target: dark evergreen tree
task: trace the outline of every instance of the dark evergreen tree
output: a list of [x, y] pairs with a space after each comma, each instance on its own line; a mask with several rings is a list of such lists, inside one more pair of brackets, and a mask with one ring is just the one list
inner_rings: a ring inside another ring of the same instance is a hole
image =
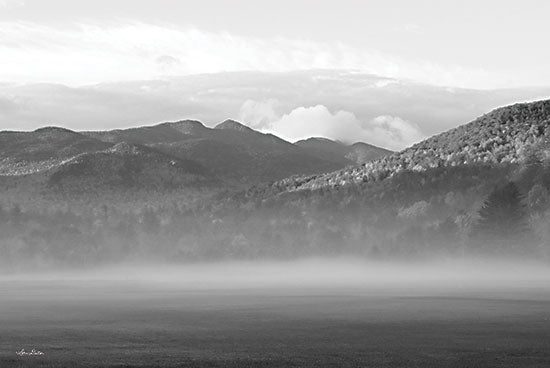
[[495, 249], [495, 246], [505, 252], [512, 251], [526, 251], [526, 248], [533, 239], [533, 235], [529, 228], [527, 216], [522, 196], [516, 184], [512, 182], [508, 182], [504, 186], [497, 188], [488, 196], [479, 212], [479, 219], [472, 232], [472, 236], [478, 246]]
[[539, 149], [533, 148], [526, 153], [524, 162], [520, 171], [519, 176], [516, 181], [518, 186], [522, 191], [524, 193], [528, 193], [533, 186], [541, 182], [544, 169], [543, 161], [541, 158], [541, 154]]

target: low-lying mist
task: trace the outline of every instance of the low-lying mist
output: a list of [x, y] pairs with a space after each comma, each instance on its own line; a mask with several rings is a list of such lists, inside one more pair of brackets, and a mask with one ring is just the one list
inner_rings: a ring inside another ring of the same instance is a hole
[[550, 284], [550, 268], [548, 264], [531, 261], [520, 262], [512, 260], [506, 261], [475, 260], [416, 262], [377, 262], [344, 257], [340, 258], [314, 258], [291, 261], [232, 261], [188, 264], [181, 265], [165, 264], [150, 265], [140, 264], [128, 264], [85, 271], [33, 272], [2, 275], [0, 281], [8, 282], [28, 281], [51, 282], [94, 282], [133, 283], [149, 285], [162, 288], [201, 289], [243, 289], [284, 288], [315, 289], [362, 288], [385, 289], [394, 287], [429, 288], [435, 287], [448, 288], [491, 287], [508, 288], [545, 286]]

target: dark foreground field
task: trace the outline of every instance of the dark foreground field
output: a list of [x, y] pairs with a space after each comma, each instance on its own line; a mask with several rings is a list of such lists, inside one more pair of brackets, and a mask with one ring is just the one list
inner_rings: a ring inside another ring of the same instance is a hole
[[[0, 367], [272, 367], [550, 367], [550, 287], [543, 282], [521, 283], [492, 287], [454, 282], [436, 286], [424, 285], [418, 280], [411, 284], [370, 286], [296, 287], [200, 288], [164, 284], [160, 282], [59, 280], [25, 281], [11, 279], [0, 282]], [[15, 351], [34, 348], [44, 352], [43, 356], [18, 356]]]

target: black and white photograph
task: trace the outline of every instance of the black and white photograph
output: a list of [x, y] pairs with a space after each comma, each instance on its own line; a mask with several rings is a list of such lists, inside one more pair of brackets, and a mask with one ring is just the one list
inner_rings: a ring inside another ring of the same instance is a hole
[[0, 0], [0, 368], [342, 368], [550, 368], [550, 0]]

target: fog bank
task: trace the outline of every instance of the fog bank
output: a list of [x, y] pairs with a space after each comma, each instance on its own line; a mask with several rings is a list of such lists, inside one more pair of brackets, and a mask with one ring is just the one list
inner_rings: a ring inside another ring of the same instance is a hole
[[348, 258], [328, 259], [322, 257], [292, 261], [234, 261], [177, 265], [124, 265], [87, 271], [48, 272], [2, 275], [0, 280], [5, 282], [36, 281], [45, 283], [64, 281], [77, 283], [82, 281], [148, 284], [156, 287], [169, 288], [196, 289], [299, 288], [360, 288], [364, 287], [377, 288], [402, 287], [447, 287], [451, 288], [472, 287], [513, 287], [546, 285], [550, 284], [550, 268], [548, 264], [534, 262], [465, 260], [416, 263], [394, 262], [369, 262], [364, 260]]

